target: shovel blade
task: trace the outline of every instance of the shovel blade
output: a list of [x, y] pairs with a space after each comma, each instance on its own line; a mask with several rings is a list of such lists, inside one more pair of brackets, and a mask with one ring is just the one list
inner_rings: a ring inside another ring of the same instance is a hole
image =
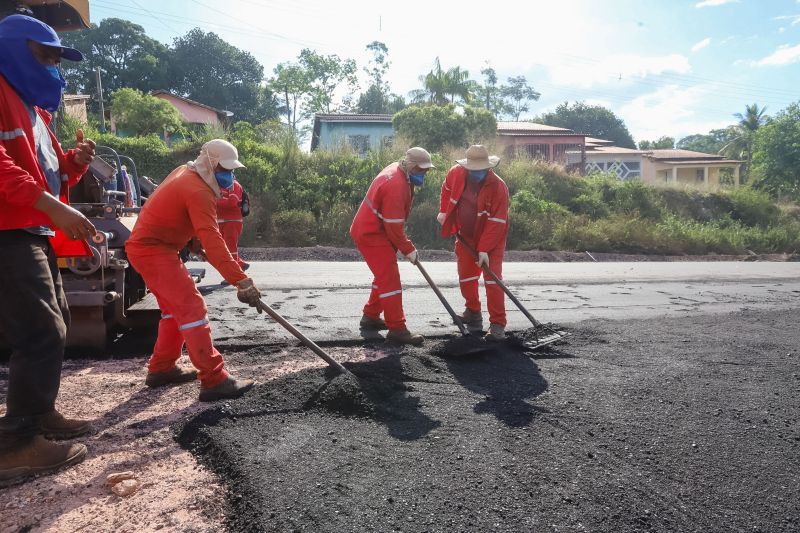
[[558, 331], [551, 334], [541, 336], [534, 340], [528, 341], [523, 344], [527, 350], [534, 351], [550, 345], [563, 339], [569, 335], [569, 333], [562, 331]]

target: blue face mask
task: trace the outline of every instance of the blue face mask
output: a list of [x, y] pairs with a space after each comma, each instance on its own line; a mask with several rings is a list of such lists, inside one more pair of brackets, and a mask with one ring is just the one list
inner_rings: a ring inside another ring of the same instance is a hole
[[215, 171], [215, 177], [218, 184], [222, 189], [227, 189], [233, 186], [234, 174], [232, 170], [223, 170], [221, 171]]
[[50, 112], [56, 111], [61, 101], [63, 90], [66, 84], [57, 67], [53, 66], [44, 66], [36, 60], [27, 44], [27, 39], [17, 38], [0, 38], [0, 48], [3, 52], [0, 56], [0, 72], [25, 103], [31, 106], [38, 106]]
[[412, 184], [416, 186], [422, 186], [424, 182], [424, 180], [425, 174], [409, 174], [409, 179]]
[[469, 173], [469, 177], [474, 180], [477, 181], [481, 181], [485, 179], [488, 174], [488, 169], [485, 169], [481, 170], [470, 170]]

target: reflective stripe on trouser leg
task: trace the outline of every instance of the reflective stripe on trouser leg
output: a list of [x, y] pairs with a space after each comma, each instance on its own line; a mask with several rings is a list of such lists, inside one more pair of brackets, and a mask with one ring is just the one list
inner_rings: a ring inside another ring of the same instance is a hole
[[[133, 266], [143, 277], [148, 287], [155, 295], [162, 310], [174, 317], [169, 321], [175, 323], [174, 327], [185, 342], [191, 363], [198, 369], [198, 376], [203, 387], [212, 387], [227, 377], [222, 356], [213, 346], [210, 327], [207, 321], [207, 309], [205, 303], [187, 269], [176, 254], [161, 254], [153, 256], [138, 257], [134, 254], [129, 254], [129, 258]], [[170, 347], [169, 358], [174, 357], [175, 339], [169, 337], [174, 331], [164, 329], [168, 336], [164, 340], [164, 344]], [[153, 356], [157, 358], [160, 353], [154, 351]], [[188, 325], [192, 327], [179, 328]]]
[[405, 329], [405, 319], [402, 304], [402, 291], [395, 249], [388, 243], [384, 246], [357, 246], [360, 252], [364, 258], [374, 277], [372, 290], [368, 301], [363, 310], [365, 316], [378, 317], [383, 310], [384, 320], [389, 329]]
[[[161, 319], [158, 328], [158, 336], [153, 351], [152, 355], [148, 363], [148, 372], [161, 372], [168, 371], [175, 367], [177, 361], [181, 355], [184, 341], [172, 314], [168, 313], [163, 304], [159, 300], [159, 306], [162, 311]], [[158, 296], [154, 294], [157, 300]]]
[[243, 229], [243, 222], [225, 222], [218, 225], [226, 245], [234, 260], [236, 260], [241, 266], [244, 262], [238, 257], [238, 242]]
[[[505, 327], [507, 323], [505, 304], [505, 294], [502, 288], [492, 280], [490, 276], [485, 276], [484, 280], [490, 323], [497, 324]], [[504, 246], [489, 254], [489, 263], [492, 271], [502, 282], [502, 274]]]
[[457, 264], [459, 280], [459, 285], [461, 293], [465, 300], [465, 307], [476, 312], [480, 312], [481, 308], [478, 287], [481, 274], [481, 270], [476, 264], [474, 257], [458, 242], [456, 242], [455, 252], [457, 256]]

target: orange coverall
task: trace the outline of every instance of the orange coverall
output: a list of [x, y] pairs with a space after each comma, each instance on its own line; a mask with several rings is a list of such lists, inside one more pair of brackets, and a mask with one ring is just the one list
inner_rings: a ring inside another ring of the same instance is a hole
[[241, 209], [241, 205], [243, 194], [243, 189], [240, 183], [235, 179], [232, 187], [228, 189], [221, 189], [221, 197], [216, 200], [217, 210], [217, 222], [221, 233], [228, 249], [234, 259], [240, 266], [244, 266], [246, 263], [238, 257], [238, 242], [243, 229], [243, 219]]
[[217, 224], [216, 199], [213, 191], [198, 174], [184, 165], [174, 170], [149, 198], [141, 212], [126, 247], [128, 258], [157, 299], [162, 314], [156, 343], [148, 365], [149, 372], [163, 372], [174, 368], [185, 343], [192, 364], [198, 369], [198, 376], [204, 389], [215, 386], [227, 377], [222, 356], [213, 345], [206, 305], [178, 254], [193, 236], [198, 236], [203, 246], [208, 260], [232, 286], [247, 277], [227, 249]]
[[[502, 280], [502, 262], [508, 231], [508, 217], [509, 193], [505, 182], [490, 169], [478, 193], [472, 238], [464, 235], [466, 241], [478, 252], [486, 252], [489, 256], [489, 268]], [[446, 214], [442, 229], [442, 236], [449, 237], [461, 231], [460, 211], [462, 195], [465, 191], [468, 172], [462, 165], [455, 165], [449, 170], [441, 189], [440, 204], [440, 211]], [[478, 293], [478, 286], [482, 271], [476, 264], [476, 258], [457, 241], [455, 248], [457, 259], [460, 289], [467, 308], [478, 313], [482, 309]], [[492, 280], [484, 276], [487, 304], [491, 323], [505, 327], [507, 323], [503, 290]]]
[[396, 253], [398, 249], [404, 256], [415, 250], [414, 245], [407, 237], [403, 228], [410, 213], [413, 202], [413, 187], [398, 162], [385, 167], [372, 182], [350, 228], [350, 234], [374, 276], [370, 298], [362, 310], [365, 315], [377, 319], [383, 311], [386, 325], [391, 330], [401, 330], [405, 328], [405, 319], [402, 304], [402, 290]]

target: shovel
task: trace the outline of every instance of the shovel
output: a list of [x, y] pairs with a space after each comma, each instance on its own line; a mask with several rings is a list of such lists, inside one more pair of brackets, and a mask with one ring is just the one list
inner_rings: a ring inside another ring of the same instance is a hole
[[494, 348], [486, 344], [485, 340], [470, 333], [464, 324], [462, 319], [456, 313], [444, 297], [440, 290], [422, 265], [418, 258], [415, 264], [450, 315], [462, 334], [461, 343], [451, 343], [446, 349], [448, 355], [459, 356], [471, 355], [492, 350]]
[[305, 345], [332, 367], [342, 374], [352, 376], [352, 373], [323, 350], [315, 343], [309, 339], [267, 304], [267, 303], [260, 299], [257, 306], [259, 310], [265, 311], [270, 317], [291, 333]]
[[[546, 346], [563, 339], [570, 334], [562, 330], [556, 330], [538, 321], [522, 304], [511, 292], [498, 276], [487, 265], [482, 268], [486, 274], [502, 288], [505, 293], [536, 328], [543, 328], [550, 332], [548, 335], [541, 336], [537, 335], [531, 340], [523, 340], [523, 345], [530, 350], [534, 350]], [[477, 261], [478, 257], [477, 251], [463, 239], [460, 233], [456, 233], [457, 240], [463, 245]]]

